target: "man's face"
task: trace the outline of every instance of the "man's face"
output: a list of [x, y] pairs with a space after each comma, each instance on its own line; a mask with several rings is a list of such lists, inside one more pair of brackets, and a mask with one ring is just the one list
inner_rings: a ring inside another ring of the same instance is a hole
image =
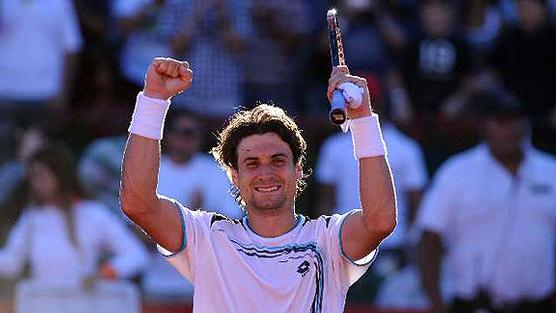
[[293, 156], [289, 145], [285, 142], [275, 133], [266, 133], [261, 135], [253, 135], [243, 138], [237, 147], [238, 161], [238, 170], [232, 170], [232, 178], [234, 185], [238, 187], [242, 198], [246, 205], [247, 213], [254, 210], [263, 213], [277, 214], [282, 211], [288, 211], [292, 209], [295, 201], [297, 180], [303, 176], [301, 166], [293, 163]]
[[546, 19], [547, 15], [547, 11], [545, 7], [540, 0], [521, 0], [517, 2], [517, 4], [519, 21], [520, 25], [524, 30], [529, 31], [533, 31], [540, 26], [542, 26]]
[[39, 162], [32, 162], [29, 167], [27, 174], [30, 182], [30, 186], [32, 194], [39, 202], [44, 203], [48, 203], [53, 201], [56, 196], [59, 192], [59, 184], [53, 172], [45, 165]]
[[421, 15], [423, 26], [425, 30], [429, 35], [436, 36], [444, 36], [449, 35], [452, 29], [452, 22], [453, 18], [452, 9], [450, 5], [445, 3], [437, 2], [431, 2], [423, 5], [421, 9]]
[[485, 138], [492, 152], [496, 155], [503, 157], [514, 157], [520, 155], [522, 152], [522, 145], [527, 132], [527, 123], [525, 118], [517, 116], [503, 116], [499, 117], [492, 117], [485, 120]]
[[178, 160], [187, 161], [195, 153], [200, 149], [201, 141], [201, 135], [196, 121], [191, 118], [184, 116], [180, 116], [175, 119], [167, 132], [166, 141], [167, 150], [168, 154], [172, 156], [173, 159]]

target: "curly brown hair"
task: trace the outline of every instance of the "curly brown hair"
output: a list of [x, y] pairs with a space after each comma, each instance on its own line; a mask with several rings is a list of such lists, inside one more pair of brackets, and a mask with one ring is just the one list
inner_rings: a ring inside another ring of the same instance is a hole
[[[217, 136], [218, 143], [211, 151], [211, 153], [230, 178], [232, 169], [238, 171], [238, 155], [237, 148], [242, 139], [252, 135], [258, 135], [268, 133], [275, 133], [289, 146], [293, 156], [293, 161], [295, 165], [299, 165], [303, 169], [306, 153], [307, 145], [305, 139], [301, 136], [301, 131], [293, 119], [286, 114], [283, 109], [273, 105], [265, 104], [259, 104], [252, 109], [240, 111], [236, 113], [229, 119], [228, 123], [224, 128]], [[297, 181], [297, 190], [299, 194], [306, 187], [305, 176]], [[241, 198], [236, 188], [231, 193], [241, 205]]]

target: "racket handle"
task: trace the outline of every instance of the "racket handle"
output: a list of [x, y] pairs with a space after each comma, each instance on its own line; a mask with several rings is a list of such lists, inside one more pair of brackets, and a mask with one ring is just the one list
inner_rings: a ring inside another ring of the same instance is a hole
[[340, 90], [335, 90], [333, 93], [331, 103], [331, 107], [330, 111], [329, 116], [330, 121], [335, 125], [341, 125], [346, 121], [347, 117], [345, 109], [346, 103], [343, 95]]

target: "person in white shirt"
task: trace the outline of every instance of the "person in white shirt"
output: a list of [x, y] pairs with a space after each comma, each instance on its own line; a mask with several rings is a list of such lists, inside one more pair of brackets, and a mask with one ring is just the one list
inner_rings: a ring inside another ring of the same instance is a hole
[[344, 307], [347, 290], [367, 269], [375, 255], [377, 246], [394, 229], [396, 221], [396, 207], [392, 180], [380, 131], [377, 115], [372, 114], [366, 80], [350, 75], [346, 66], [333, 69], [328, 90], [329, 99], [338, 86], [349, 82], [363, 88], [362, 103], [357, 109], [349, 107], [347, 112], [355, 142], [355, 155], [360, 162], [362, 210], [354, 210], [343, 215], [325, 216], [312, 220], [295, 213], [295, 199], [303, 184], [303, 166], [306, 144], [295, 122], [278, 107], [267, 105], [260, 105], [252, 109], [236, 113], [219, 135], [219, 142], [212, 153], [226, 170], [237, 191], [236, 195], [248, 215], [240, 220], [231, 220], [220, 215], [199, 210], [193, 211], [172, 200], [157, 194], [157, 178], [160, 158], [159, 149], [165, 113], [170, 104], [169, 98], [191, 86], [193, 75], [188, 63], [166, 58], [155, 58], [147, 71], [144, 90], [138, 96], [122, 167], [121, 203], [123, 211], [152, 237], [169, 260], [195, 287], [193, 310], [199, 312], [341, 312]]
[[181, 108], [173, 108], [169, 111], [166, 121], [165, 137], [162, 143], [162, 151], [159, 174], [158, 192], [176, 200], [192, 209], [202, 208], [206, 210], [216, 212], [231, 218], [239, 218], [244, 216], [243, 212], [231, 196], [221, 196], [230, 190], [231, 186], [224, 172], [211, 156], [201, 151], [203, 143], [203, 131], [199, 122], [199, 118], [194, 112]]
[[[5, 0], [0, 2], [0, 161], [13, 147], [9, 146], [11, 137], [17, 127], [27, 127], [40, 121], [45, 123], [56, 117], [53, 113], [66, 107], [70, 98], [77, 67], [77, 57], [83, 43], [76, 12], [72, 0], [49, 0], [33, 1]], [[33, 77], [34, 81], [30, 82], [28, 77]]]
[[[22, 272], [26, 263], [30, 265], [30, 279], [81, 285], [99, 278], [112, 280], [131, 278], [138, 274], [146, 264], [147, 258], [146, 250], [119, 218], [100, 203], [85, 198], [79, 183], [71, 153], [63, 145], [47, 144], [34, 153], [27, 162], [27, 186], [28, 193], [24, 210], [9, 235], [7, 241], [0, 251], [0, 277], [18, 277]], [[111, 257], [99, 264], [107, 255]]]
[[444, 250], [452, 278], [454, 297], [452, 305], [453, 312], [554, 312], [555, 307], [550, 298], [555, 290], [555, 247], [554, 242], [556, 231], [556, 158], [532, 147], [527, 141], [529, 125], [520, 108], [520, 104], [506, 92], [498, 90], [480, 91], [471, 98], [470, 104], [482, 114], [481, 124], [483, 128], [484, 142], [449, 159], [439, 170], [434, 179], [434, 183], [424, 198], [417, 222], [424, 232], [421, 239], [421, 264], [423, 284], [433, 305], [433, 312], [446, 312], [447, 306], [441, 299], [438, 284], [438, 267]]

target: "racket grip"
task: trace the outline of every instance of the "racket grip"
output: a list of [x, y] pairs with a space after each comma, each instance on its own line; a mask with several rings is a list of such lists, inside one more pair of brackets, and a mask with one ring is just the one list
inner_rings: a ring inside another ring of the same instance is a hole
[[331, 103], [331, 107], [330, 111], [329, 116], [330, 121], [335, 125], [341, 125], [346, 121], [347, 117], [345, 109], [346, 107], [346, 102], [342, 93], [340, 90], [335, 90], [333, 93]]

